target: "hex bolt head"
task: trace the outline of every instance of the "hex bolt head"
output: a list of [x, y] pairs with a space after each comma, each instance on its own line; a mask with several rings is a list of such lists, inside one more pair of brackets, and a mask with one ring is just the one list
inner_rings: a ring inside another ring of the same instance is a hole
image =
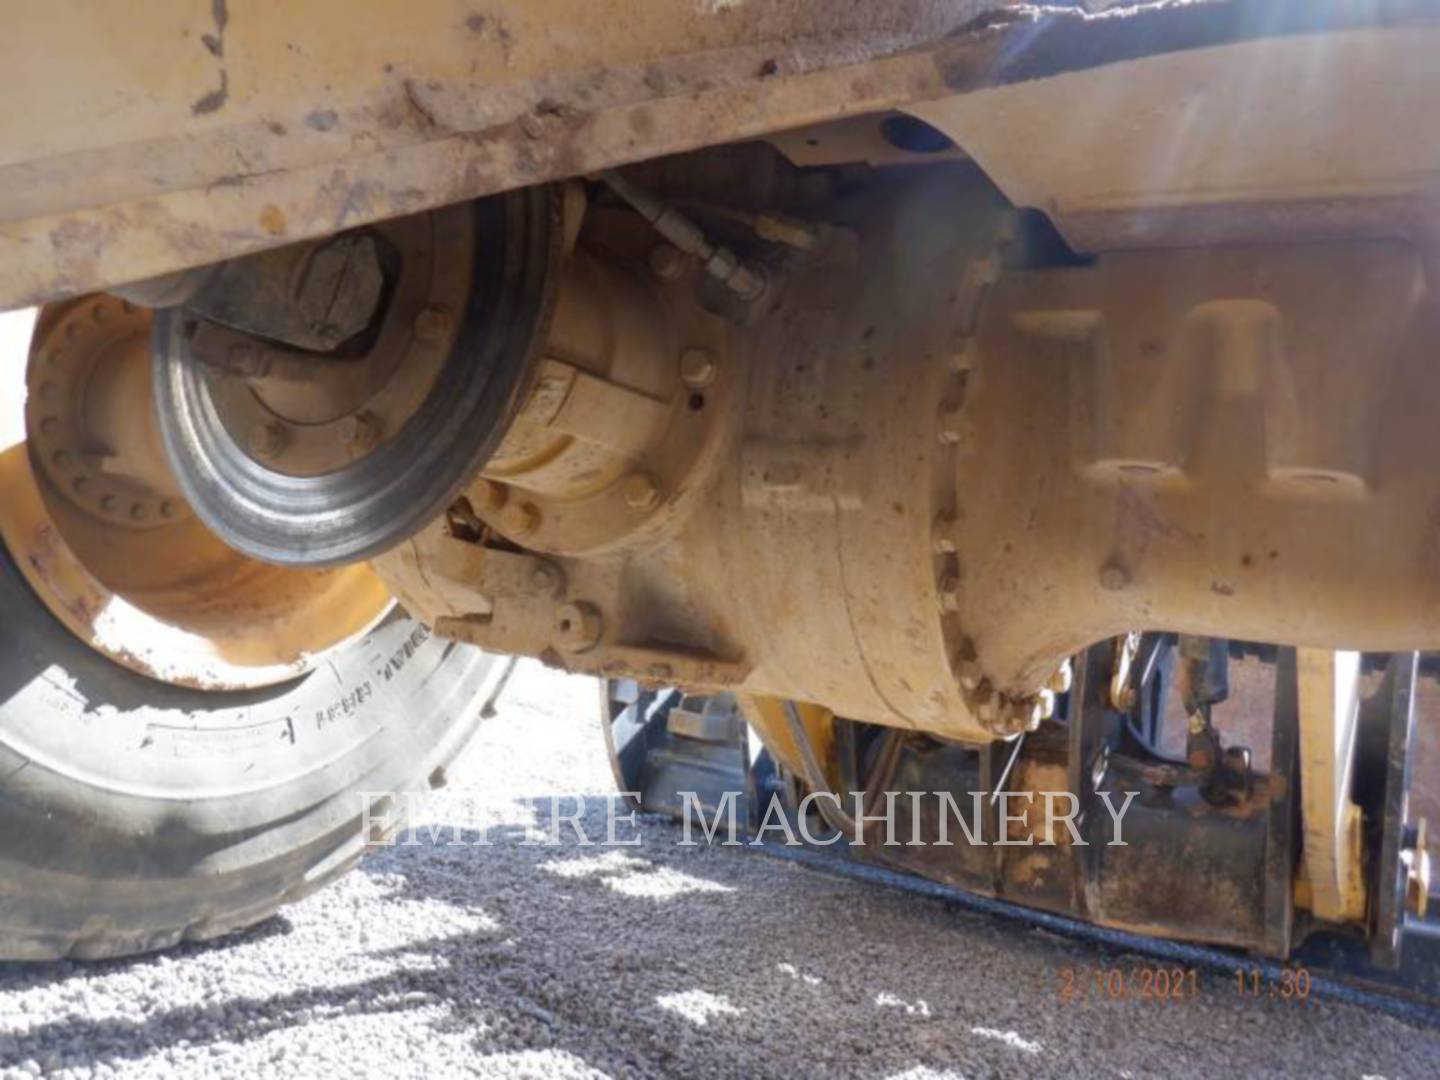
[[309, 247], [293, 272], [291, 298], [315, 344], [327, 349], [356, 334], [370, 322], [379, 304], [384, 288], [384, 275], [375, 239], [364, 233], [349, 233]]
[[541, 562], [533, 568], [530, 575], [530, 585], [538, 592], [542, 594], [549, 594], [554, 591], [558, 583], [558, 576], [555, 569]]
[[952, 373], [959, 375], [970, 372], [975, 367], [977, 347], [976, 340], [972, 337], [966, 337], [957, 342], [949, 358], [949, 367]]
[[669, 244], [661, 244], [650, 251], [649, 262], [651, 270], [656, 278], [664, 282], [675, 282], [685, 275], [690, 261], [688, 257], [677, 248]]
[[685, 349], [680, 358], [680, 372], [682, 380], [687, 386], [697, 389], [707, 387], [713, 383], [716, 375], [717, 367], [713, 354], [707, 349], [699, 347]]
[[225, 371], [240, 377], [255, 377], [264, 373], [265, 361], [263, 350], [257, 345], [238, 343], [230, 346], [226, 355]]
[[975, 691], [984, 681], [984, 673], [979, 661], [974, 659], [963, 659], [956, 662], [955, 667], [956, 673], [963, 688], [969, 691]]
[[943, 576], [938, 583], [939, 604], [942, 611], [955, 612], [959, 610], [960, 581], [957, 575], [951, 573]]
[[1065, 660], [1057, 669], [1047, 682], [1046, 689], [1055, 695], [1068, 692], [1073, 684], [1073, 667], [1070, 660]]
[[430, 305], [421, 311], [415, 318], [412, 329], [416, 340], [427, 345], [438, 345], [443, 343], [449, 335], [451, 326], [450, 316], [445, 309], [436, 305]]
[[994, 722], [994, 730], [1001, 734], [1012, 735], [1031, 730], [1038, 726], [1042, 718], [1042, 704], [1034, 698], [1024, 698], [1017, 700], [1006, 700]]
[[381, 441], [382, 427], [380, 420], [373, 414], [367, 411], [363, 411], [342, 418], [339, 423], [339, 435], [344, 446], [354, 454], [363, 454], [373, 449]]
[[558, 646], [570, 652], [583, 652], [595, 646], [599, 641], [602, 630], [601, 612], [593, 605], [584, 601], [564, 605], [557, 613], [555, 627]]
[[655, 506], [659, 499], [659, 489], [654, 479], [645, 473], [634, 473], [627, 477], [623, 484], [623, 493], [626, 504], [634, 510], [646, 510]]
[[541, 513], [533, 503], [527, 501], [508, 505], [501, 511], [501, 526], [503, 531], [512, 538], [522, 538], [533, 534], [541, 525]]
[[934, 519], [932, 526], [932, 550], [938, 554], [947, 554], [954, 553], [957, 549], [954, 533], [956, 522], [954, 515], [948, 512], [943, 512]]
[[252, 453], [256, 456], [264, 458], [275, 458], [283, 452], [289, 441], [289, 432], [285, 425], [277, 421], [255, 424], [249, 432], [249, 443]]

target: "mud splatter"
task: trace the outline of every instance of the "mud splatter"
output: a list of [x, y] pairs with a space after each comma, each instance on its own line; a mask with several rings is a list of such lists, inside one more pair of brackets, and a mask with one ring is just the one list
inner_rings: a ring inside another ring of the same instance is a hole
[[214, 32], [203, 35], [201, 41], [209, 53], [221, 61], [219, 75], [219, 86], [196, 100], [191, 106], [192, 115], [203, 115], [215, 112], [222, 108], [229, 99], [228, 72], [224, 64], [225, 34], [229, 18], [226, 0], [211, 0], [212, 16], [215, 26]]

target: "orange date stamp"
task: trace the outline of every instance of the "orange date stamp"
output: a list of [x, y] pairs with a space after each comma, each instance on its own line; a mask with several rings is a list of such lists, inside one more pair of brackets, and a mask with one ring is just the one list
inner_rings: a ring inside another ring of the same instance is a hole
[[1154, 966], [1124, 967], [1112, 966], [1083, 968], [1067, 967], [1060, 970], [1059, 994], [1063, 1002], [1099, 1000], [1146, 1000], [1158, 1002], [1182, 1001], [1199, 996], [1200, 984], [1197, 970], [1193, 968]]
[[[1107, 1000], [1114, 1001], [1149, 1001], [1159, 1003], [1181, 1002], [1198, 998], [1204, 985], [1197, 969], [1178, 966], [1116, 966], [1064, 967], [1059, 972], [1058, 994], [1063, 1002]], [[1215, 979], [1215, 986], [1227, 985], [1236, 996], [1249, 1000], [1271, 1000], [1301, 1003], [1308, 1000], [1312, 986], [1311, 973], [1304, 967], [1266, 969], [1258, 967], [1235, 967], [1229, 980]]]

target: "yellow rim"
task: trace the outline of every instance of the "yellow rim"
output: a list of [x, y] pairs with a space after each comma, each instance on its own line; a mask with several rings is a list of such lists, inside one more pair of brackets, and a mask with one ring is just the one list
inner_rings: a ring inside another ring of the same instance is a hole
[[0, 492], [0, 536], [33, 590], [62, 623], [94, 649], [135, 672], [178, 685], [215, 690], [255, 689], [301, 675], [322, 661], [324, 654], [368, 630], [383, 617], [393, 601], [368, 564], [316, 572], [265, 565], [224, 547], [190, 512], [167, 470], [154, 423], [148, 376], [149, 314], [99, 294], [33, 311], [0, 314]]

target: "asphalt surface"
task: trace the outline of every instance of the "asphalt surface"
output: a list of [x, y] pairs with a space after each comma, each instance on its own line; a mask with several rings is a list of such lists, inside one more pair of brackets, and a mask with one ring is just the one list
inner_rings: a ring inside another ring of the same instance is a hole
[[[681, 847], [678, 827], [648, 819], [616, 831], [639, 846], [604, 846], [611, 780], [599, 732], [596, 686], [526, 663], [428, 811], [433, 830], [419, 828], [409, 845], [381, 848], [345, 880], [239, 937], [136, 961], [0, 967], [0, 1070], [9, 1075], [399, 1077], [845, 1076], [935, 1078], [1029, 1075], [1418, 1077], [1440, 1075], [1440, 1033], [1345, 1003], [1241, 997], [1231, 978], [1201, 975], [1194, 997], [1167, 1002], [1063, 992], [1069, 973], [1086, 986], [1096, 968], [1133, 970], [1146, 963], [901, 892], [864, 886], [741, 848]], [[566, 813], [587, 795], [586, 847], [562, 821], [559, 845], [549, 845], [552, 796]]]

